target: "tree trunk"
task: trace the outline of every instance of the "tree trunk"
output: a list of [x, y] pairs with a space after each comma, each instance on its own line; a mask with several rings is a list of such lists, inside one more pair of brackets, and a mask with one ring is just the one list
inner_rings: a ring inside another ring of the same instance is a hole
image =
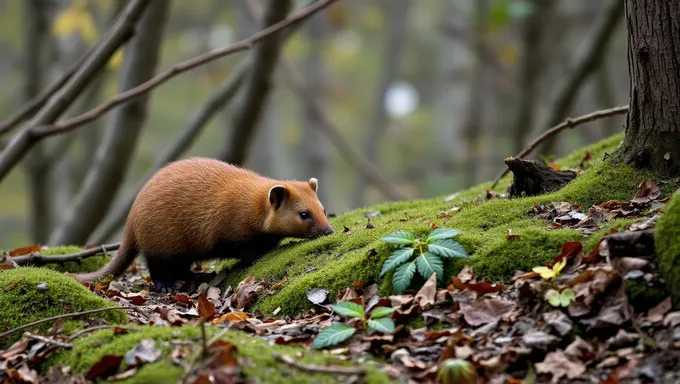
[[630, 80], [630, 101], [624, 142], [616, 154], [618, 158], [638, 169], [652, 169], [665, 175], [675, 177], [680, 176], [680, 60], [680, 3], [676, 1], [652, 0], [626, 0], [625, 4], [628, 33], [628, 57]]
[[[32, 100], [43, 88], [49, 64], [48, 58], [50, 49], [49, 16], [49, 3], [43, 0], [26, 0], [24, 4], [24, 20], [26, 44], [24, 60], [25, 75], [24, 96], [26, 101]], [[38, 243], [46, 242], [49, 233], [51, 222], [50, 213], [49, 180], [45, 173], [49, 168], [49, 164], [44, 159], [46, 143], [40, 143], [33, 150], [25, 164], [28, 200], [28, 224], [31, 241]]]
[[[95, 157], [95, 162], [88, 172], [82, 187], [76, 196], [69, 212], [59, 227], [54, 230], [50, 237], [50, 244], [82, 244], [104, 217], [117, 193], [126, 173], [145, 120], [150, 94], [146, 93], [116, 110], [111, 117], [109, 126]], [[137, 33], [127, 51], [120, 84], [121, 92], [130, 89], [144, 82], [154, 75], [159, 60], [165, 26], [169, 12], [170, 3], [165, 1], [152, 2], [142, 17]]]
[[[304, 172], [303, 179], [314, 177], [319, 179], [320, 185], [318, 195], [328, 212], [333, 211], [331, 200], [332, 183], [331, 178], [332, 174], [329, 159], [329, 149], [327, 139], [319, 126], [321, 123], [311, 111], [303, 106], [303, 133], [302, 146], [299, 151]], [[323, 14], [314, 16], [307, 22], [306, 33], [309, 40], [310, 48], [304, 62], [304, 69], [310, 90], [313, 96], [320, 104], [324, 104], [326, 65], [322, 54], [328, 31]]]
[[[385, 130], [387, 119], [384, 103], [388, 88], [398, 74], [399, 64], [403, 46], [408, 35], [407, 30], [408, 13], [413, 0], [388, 0], [386, 11], [388, 19], [388, 24], [386, 33], [387, 39], [385, 54], [383, 58], [383, 65], [377, 91], [375, 95], [375, 103], [368, 124], [364, 150], [366, 158], [372, 163], [378, 165], [380, 142]], [[364, 176], [359, 176], [353, 201], [353, 207], [362, 207], [365, 202], [365, 193], [368, 183]]]

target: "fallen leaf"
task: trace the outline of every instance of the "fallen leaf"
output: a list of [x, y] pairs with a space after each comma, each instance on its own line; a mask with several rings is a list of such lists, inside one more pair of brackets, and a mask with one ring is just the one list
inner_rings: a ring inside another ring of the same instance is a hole
[[[11, 284], [5, 287], [4, 286], [4, 291], [7, 292], [17, 287], [23, 280], [23, 278], [22, 278]], [[0, 263], [0, 270], [3, 269]]]
[[639, 184], [635, 195], [631, 202], [639, 204], [644, 204], [656, 199], [660, 196], [661, 192], [657, 184], [651, 179], [647, 179], [647, 180]]
[[466, 322], [470, 325], [474, 327], [486, 324], [498, 319], [505, 317], [513, 311], [515, 307], [515, 303], [504, 299], [494, 298], [485, 298], [487, 299], [473, 301], [472, 303], [460, 303], [460, 311], [463, 315]]
[[219, 340], [209, 346], [209, 351], [215, 355], [208, 366], [215, 367], [223, 366], [230, 367], [238, 365], [238, 363], [233, 353], [237, 351], [237, 347], [233, 343], [223, 340]]
[[329, 291], [325, 289], [318, 288], [314, 288], [306, 291], [307, 297], [308, 300], [312, 303], [316, 305], [321, 304], [326, 301]]
[[559, 335], [564, 336], [571, 332], [572, 326], [572, 322], [569, 318], [564, 312], [560, 311], [552, 311], [550, 312], [543, 313], [543, 317], [544, 321], [552, 327]]
[[561, 340], [559, 338], [553, 335], [540, 331], [530, 331], [524, 335], [522, 339], [525, 344], [529, 347], [534, 348], [546, 348], [555, 344]]
[[10, 251], [8, 252], [9, 256], [19, 256], [28, 255], [34, 253], [38, 253], [42, 249], [42, 245], [38, 244], [39, 245], [33, 245], [17, 248]]
[[652, 323], [658, 323], [662, 321], [665, 315], [672, 307], [671, 299], [672, 298], [668, 297], [651, 309], [649, 311], [647, 315], [647, 320]]
[[204, 321], [212, 317], [215, 313], [215, 304], [208, 299], [205, 291], [202, 291], [199, 297], [198, 304], [198, 309], [199, 315]]
[[640, 339], [640, 335], [636, 333], [631, 333], [627, 332], [623, 329], [619, 329], [616, 335], [607, 340], [609, 347], [613, 349], [617, 349], [635, 345]]
[[556, 351], [550, 352], [545, 357], [544, 361], [536, 364], [536, 371], [539, 373], [552, 375], [552, 383], [558, 383], [562, 377], [566, 377], [572, 380], [581, 376], [587, 370], [583, 362], [571, 360], [561, 349]]
[[125, 354], [125, 361], [126, 365], [131, 366], [135, 366], [154, 362], [159, 359], [161, 355], [161, 351], [155, 347], [155, 341], [152, 339], [144, 339], [136, 345]]
[[217, 325], [225, 321], [229, 321], [231, 323], [239, 323], [247, 321], [250, 316], [244, 312], [240, 312], [236, 311], [237, 312], [230, 312], [223, 315], [217, 318], [212, 321], [212, 325]]
[[120, 367], [124, 357], [123, 356], [109, 355], [104, 355], [97, 363], [93, 364], [89, 371], [85, 376], [87, 380], [94, 381], [97, 379], [104, 379], [109, 377], [116, 373]]
[[278, 290], [282, 288], [287, 282], [287, 279], [285, 279], [277, 283], [272, 286], [272, 290]]
[[232, 305], [234, 305], [236, 309], [242, 309], [255, 300], [258, 295], [263, 292], [267, 284], [267, 282], [263, 280], [258, 283], [255, 282], [255, 276], [251, 276], [246, 279], [240, 282], [237, 291], [236, 295], [232, 299]]
[[482, 294], [488, 293], [492, 293], [500, 291], [506, 288], [504, 284], [492, 284], [486, 281], [475, 283], [464, 283], [456, 276], [452, 276], [453, 286], [454, 287], [459, 290], [468, 290]]
[[437, 280], [436, 279], [436, 273], [432, 273], [430, 277], [423, 285], [420, 290], [416, 293], [415, 300], [416, 304], [420, 306], [423, 310], [427, 309], [433, 305], [435, 301]]
[[0, 270], [4, 270], [17, 268], [18, 265], [14, 262], [10, 256], [3, 256], [0, 260]]
[[180, 293], [173, 295], [173, 299], [176, 303], [177, 302], [190, 305], [194, 302], [193, 301], [191, 298], [184, 294]]

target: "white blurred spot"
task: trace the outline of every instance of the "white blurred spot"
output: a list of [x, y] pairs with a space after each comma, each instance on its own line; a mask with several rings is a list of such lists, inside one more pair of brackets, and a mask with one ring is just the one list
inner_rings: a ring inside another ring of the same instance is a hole
[[416, 89], [409, 83], [402, 81], [397, 81], [390, 85], [385, 96], [384, 106], [388, 114], [392, 117], [403, 117], [413, 112], [418, 107], [419, 101], [419, 95]]

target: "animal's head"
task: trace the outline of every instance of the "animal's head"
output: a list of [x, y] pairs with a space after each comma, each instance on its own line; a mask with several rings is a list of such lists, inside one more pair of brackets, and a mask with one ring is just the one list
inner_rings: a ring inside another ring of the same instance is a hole
[[328, 221], [325, 210], [317, 195], [318, 185], [317, 179], [312, 178], [305, 182], [288, 182], [272, 186], [269, 190], [268, 196], [269, 210], [265, 225], [265, 231], [273, 233], [277, 233], [288, 237], [305, 238], [322, 236], [333, 233], [333, 229]]

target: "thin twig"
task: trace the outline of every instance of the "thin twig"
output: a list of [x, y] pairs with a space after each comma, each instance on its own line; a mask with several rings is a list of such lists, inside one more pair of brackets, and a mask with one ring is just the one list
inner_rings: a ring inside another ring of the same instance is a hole
[[[517, 158], [522, 158], [529, 154], [542, 143], [549, 138], [566, 129], [571, 129], [579, 125], [599, 119], [617, 115], [627, 113], [628, 109], [628, 105], [626, 105], [604, 110], [600, 110], [574, 118], [568, 118], [564, 121], [546, 131], [535, 139], [526, 147], [515, 156]], [[491, 187], [491, 189], [495, 188], [498, 182], [509, 172], [509, 168], [506, 168], [495, 180]]]
[[40, 265], [51, 263], [57, 263], [59, 264], [71, 261], [77, 261], [97, 255], [102, 253], [106, 256], [109, 251], [114, 251], [120, 248], [120, 243], [115, 243], [111, 244], [103, 245], [97, 247], [85, 250], [77, 253], [65, 255], [43, 255], [38, 253], [14, 257], [11, 259], [19, 265], [31, 264]]
[[180, 74], [233, 53], [248, 50], [265, 39], [293, 25], [300, 23], [325, 8], [340, 0], [323, 0], [302, 10], [297, 14], [260, 31], [248, 38], [227, 46], [193, 58], [173, 66], [164, 72], [150, 79], [136, 87], [122, 93], [105, 103], [83, 114], [57, 124], [38, 127], [33, 131], [33, 136], [38, 139], [57, 134], [64, 133], [96, 119], [116, 106], [130, 101], [136, 97], [153, 89]]
[[72, 344], [62, 342], [55, 339], [43, 336], [37, 335], [29, 332], [25, 332], [24, 331], [23, 336], [46, 343], [56, 346], [64, 348], [72, 348]]
[[139, 330], [134, 328], [128, 328], [111, 325], [98, 325], [100, 326], [95, 326], [77, 331], [68, 338], [67, 341], [70, 342], [78, 338], [87, 333], [93, 332], [98, 330], [107, 329], [119, 328], [124, 329], [128, 331], [132, 331], [139, 332]]
[[[27, 103], [17, 112], [0, 125], [0, 135], [10, 131], [20, 123], [31, 116], [33, 114], [53, 95], [71, 78], [87, 59], [96, 49], [99, 43], [97, 42], [89, 47], [85, 52], [67, 71], [63, 73], [61, 77], [48, 88]], [[130, 34], [125, 36], [127, 40], [133, 36]]]
[[293, 358], [287, 355], [283, 355], [272, 353], [272, 355], [275, 359], [292, 366], [309, 372], [320, 373], [325, 373], [341, 375], [363, 375], [367, 372], [365, 367], [355, 367], [333, 366], [324, 366], [300, 363]]
[[133, 306], [113, 306], [109, 307], [101, 308], [79, 312], [69, 313], [55, 316], [35, 321], [12, 329], [0, 334], [0, 339], [6, 336], [19, 331], [33, 326], [52, 321], [65, 318], [68, 318], [95, 313], [107, 311], [120, 309], [140, 311], [139, 309]]

